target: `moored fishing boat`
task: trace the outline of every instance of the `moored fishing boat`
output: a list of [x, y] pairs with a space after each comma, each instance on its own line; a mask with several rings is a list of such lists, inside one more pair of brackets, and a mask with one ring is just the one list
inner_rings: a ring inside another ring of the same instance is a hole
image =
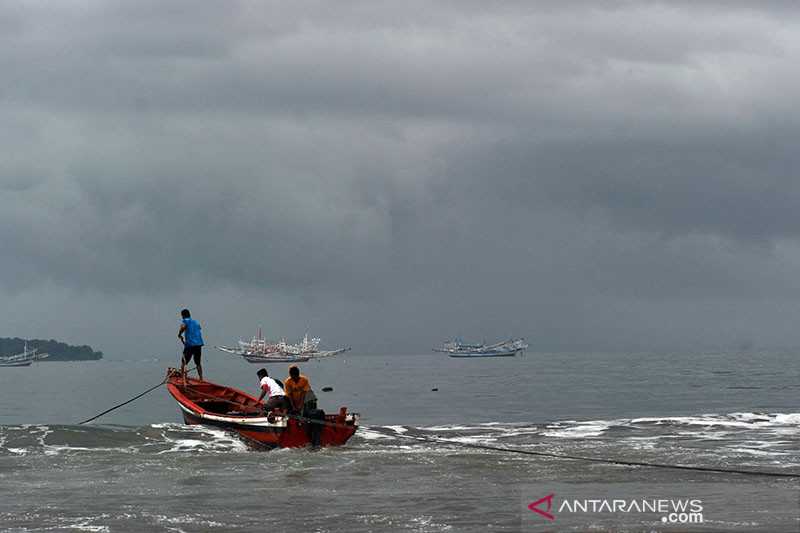
[[216, 346], [217, 349], [228, 354], [240, 356], [250, 363], [306, 362], [312, 359], [330, 357], [347, 351], [351, 348], [345, 348], [324, 351], [319, 350], [320, 338], [309, 338], [307, 333], [299, 343], [289, 343], [284, 339], [277, 342], [268, 341], [262, 335], [261, 329], [259, 327], [258, 334], [249, 341], [239, 340], [237, 347], [221, 346]]
[[264, 356], [256, 355], [243, 355], [243, 358], [247, 361], [254, 364], [267, 363], [282, 363], [305, 362], [309, 362], [310, 357], [306, 356], [286, 355], [277, 354], [279, 355]]
[[489, 351], [466, 351], [452, 352], [448, 354], [450, 357], [459, 358], [497, 357], [513, 357], [521, 353], [523, 350], [493, 350]]
[[16, 359], [12, 357], [6, 357], [0, 358], [0, 367], [17, 367], [30, 366], [34, 360], [32, 358], [20, 359]]
[[447, 353], [450, 357], [463, 358], [492, 357], [512, 357], [522, 353], [529, 345], [521, 338], [498, 342], [490, 345], [470, 343], [466, 343], [457, 339], [447, 342], [440, 348], [433, 348], [435, 352]]
[[277, 363], [306, 362], [312, 358], [304, 355], [284, 354], [276, 351], [264, 354], [255, 352], [231, 348], [223, 346], [216, 346], [217, 349], [229, 354], [239, 356], [251, 363]]
[[17, 367], [30, 366], [35, 361], [41, 360], [50, 356], [46, 353], [36, 353], [39, 351], [36, 348], [29, 350], [26, 342], [22, 353], [9, 356], [0, 356], [0, 367]]
[[222, 351], [236, 355], [241, 355], [247, 361], [251, 363], [278, 363], [307, 362], [312, 359], [319, 359], [334, 356], [349, 351], [351, 348], [344, 348], [335, 350], [323, 351], [318, 351], [311, 353], [300, 354], [300, 355], [278, 352], [274, 352], [268, 355], [250, 354], [244, 354], [231, 351], [223, 347], [217, 347]]
[[314, 443], [323, 446], [343, 445], [357, 431], [359, 416], [342, 407], [336, 415], [324, 415], [314, 419], [289, 414], [281, 410], [265, 413], [261, 402], [254, 397], [238, 389], [183, 376], [178, 370], [171, 368], [167, 372], [166, 386], [169, 392], [178, 403], [185, 423], [192, 425], [199, 424], [216, 427], [234, 432], [249, 442], [268, 447], [278, 447], [282, 448], [301, 447]]

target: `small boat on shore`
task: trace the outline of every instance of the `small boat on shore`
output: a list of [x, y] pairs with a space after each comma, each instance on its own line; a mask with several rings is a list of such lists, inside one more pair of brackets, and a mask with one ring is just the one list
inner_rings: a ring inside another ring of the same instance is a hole
[[234, 432], [248, 442], [264, 447], [296, 448], [313, 444], [321, 446], [336, 446], [345, 444], [358, 428], [359, 415], [355, 413], [348, 413], [346, 407], [341, 407], [337, 414], [327, 415], [320, 411], [306, 417], [289, 414], [279, 409], [265, 414], [262, 404], [254, 397], [238, 389], [183, 376], [178, 369], [170, 368], [167, 372], [167, 390], [178, 403], [185, 423], [191, 425], [200, 424], [219, 428]]

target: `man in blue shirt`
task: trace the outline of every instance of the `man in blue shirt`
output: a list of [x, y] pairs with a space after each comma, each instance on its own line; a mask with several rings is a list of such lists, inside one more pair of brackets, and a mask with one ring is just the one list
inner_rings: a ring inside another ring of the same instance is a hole
[[200, 381], [203, 381], [203, 375], [201, 363], [201, 354], [204, 343], [201, 333], [201, 326], [196, 320], [192, 319], [189, 309], [181, 310], [182, 322], [178, 332], [178, 337], [184, 345], [182, 362], [181, 367], [181, 373], [184, 374], [186, 365], [193, 357], [196, 366]]

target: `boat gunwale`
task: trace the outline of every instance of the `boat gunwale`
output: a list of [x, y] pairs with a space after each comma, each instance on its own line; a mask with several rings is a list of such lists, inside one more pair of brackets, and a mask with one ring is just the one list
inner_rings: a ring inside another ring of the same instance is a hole
[[[191, 399], [181, 390], [184, 386], [179, 382], [183, 379], [179, 376], [171, 376], [166, 382], [168, 391], [178, 403], [180, 407], [198, 417], [206, 420], [240, 425], [248, 427], [256, 426], [265, 427], [286, 428], [286, 422], [284, 417], [275, 417], [277, 423], [269, 421], [270, 416], [239, 416], [216, 413], [209, 411]], [[218, 389], [231, 391], [257, 403], [256, 398], [236, 388], [205, 381], [201, 382], [192, 378], [187, 378], [187, 382], [194, 382], [194, 384], [204, 383]]]

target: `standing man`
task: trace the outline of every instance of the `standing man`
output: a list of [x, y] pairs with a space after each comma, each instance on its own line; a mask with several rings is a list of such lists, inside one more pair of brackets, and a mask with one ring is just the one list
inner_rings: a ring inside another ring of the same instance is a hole
[[196, 366], [200, 381], [203, 381], [203, 375], [201, 363], [202, 347], [204, 344], [201, 332], [201, 326], [196, 320], [192, 319], [189, 309], [183, 309], [181, 312], [182, 322], [178, 332], [178, 337], [184, 345], [182, 362], [181, 367], [181, 374], [184, 374], [186, 365], [193, 358]]
[[263, 409], [268, 412], [276, 408], [287, 409], [287, 403], [284, 390], [273, 378], [269, 377], [267, 370], [262, 368], [257, 371], [261, 393], [257, 401], [261, 402], [265, 396], [269, 396]]

